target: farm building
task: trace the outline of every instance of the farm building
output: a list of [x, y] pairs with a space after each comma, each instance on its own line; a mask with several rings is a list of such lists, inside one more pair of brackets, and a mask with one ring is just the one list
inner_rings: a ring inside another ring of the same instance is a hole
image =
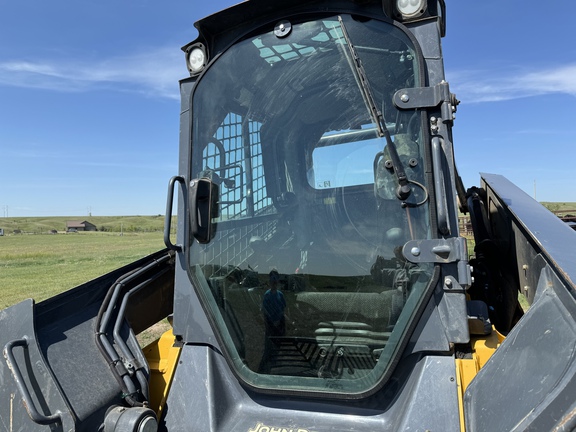
[[97, 229], [95, 225], [87, 221], [67, 221], [66, 224], [66, 232], [85, 231], [97, 231]]

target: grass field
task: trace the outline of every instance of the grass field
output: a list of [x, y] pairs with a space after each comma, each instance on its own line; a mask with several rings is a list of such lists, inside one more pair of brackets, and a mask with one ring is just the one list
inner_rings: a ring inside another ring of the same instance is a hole
[[163, 230], [164, 218], [163, 214], [156, 216], [142, 216], [96, 217], [40, 217], [0, 218], [0, 228], [4, 229], [5, 234], [9, 234], [17, 230], [23, 233], [46, 234], [53, 230], [60, 232], [66, 231], [66, 222], [71, 220], [78, 221], [87, 221], [96, 226], [99, 231], [110, 232], [155, 232]]
[[576, 214], [576, 203], [572, 202], [541, 202], [542, 206], [543, 205], [551, 211], [561, 216], [565, 216], [568, 214]]
[[[0, 218], [0, 226], [6, 235], [0, 237], [0, 310], [27, 298], [33, 298], [38, 302], [81, 284], [163, 248], [163, 231], [164, 217], [160, 215], [152, 216], [92, 217], [70, 217]], [[64, 234], [67, 220], [86, 220], [95, 225], [99, 231]], [[542, 203], [549, 209], [556, 212], [576, 210], [576, 203]], [[473, 242], [470, 238], [469, 253], [473, 254]], [[58, 231], [58, 234], [49, 235], [52, 230]], [[22, 234], [13, 234], [15, 230]]]
[[[122, 224], [123, 233], [112, 231], [84, 232], [65, 234], [42, 234], [54, 229], [62, 231], [68, 218], [10, 218], [0, 219], [0, 228], [4, 228], [5, 233], [14, 229], [21, 230], [24, 234], [0, 236], [0, 310], [27, 298], [33, 298], [38, 302], [81, 284], [163, 248], [163, 218], [138, 216], [133, 218], [84, 218], [99, 227], [104, 226], [118, 226], [118, 232]], [[19, 227], [12, 228], [6, 221], [11, 221]], [[55, 226], [60, 222], [60, 227]]]

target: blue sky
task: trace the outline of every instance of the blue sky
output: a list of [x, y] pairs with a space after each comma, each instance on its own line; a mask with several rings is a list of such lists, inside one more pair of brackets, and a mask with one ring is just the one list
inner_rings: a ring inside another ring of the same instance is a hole
[[[0, 0], [0, 201], [0, 217], [25, 216], [153, 215], [164, 214], [168, 179], [177, 172], [179, 120], [178, 80], [187, 76], [181, 47], [198, 35], [192, 23], [235, 2], [226, 0], [188, 1], [37, 0], [23, 1]], [[532, 0], [486, 0], [481, 2], [447, 0], [448, 30], [443, 42], [447, 78], [461, 103], [457, 113], [454, 136], [457, 164], [466, 187], [479, 184], [479, 172], [501, 173], [540, 201], [576, 201], [574, 150], [576, 143], [576, 46], [573, 32], [576, 1], [558, 0], [549, 12], [545, 2]]]

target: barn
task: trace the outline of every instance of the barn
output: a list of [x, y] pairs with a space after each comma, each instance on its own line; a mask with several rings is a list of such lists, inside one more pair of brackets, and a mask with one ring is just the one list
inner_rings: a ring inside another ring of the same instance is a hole
[[66, 224], [66, 232], [89, 231], [97, 231], [97, 229], [95, 225], [87, 221], [67, 221]]

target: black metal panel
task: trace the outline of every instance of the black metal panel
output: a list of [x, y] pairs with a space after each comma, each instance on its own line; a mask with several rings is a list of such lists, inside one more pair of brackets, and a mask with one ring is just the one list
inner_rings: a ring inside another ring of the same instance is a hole
[[119, 386], [110, 371], [109, 367], [96, 346], [94, 331], [94, 320], [99, 308], [98, 303], [89, 307], [81, 309], [75, 314], [63, 316], [51, 324], [38, 329], [39, 339], [46, 358], [66, 396], [78, 420], [79, 426], [78, 430], [92, 430], [95, 425], [103, 422], [105, 412], [111, 404], [122, 404]]
[[373, 431], [440, 430], [445, 432], [460, 431], [454, 357], [412, 355], [405, 359], [395, 373], [388, 386], [370, 398], [360, 401], [326, 401], [255, 394], [242, 387], [233, 376], [222, 356], [208, 346], [185, 345], [182, 350], [177, 371], [168, 397], [165, 417], [161, 421], [160, 430], [176, 431], [220, 431], [233, 432], [287, 430], [306, 432], [341, 431]]
[[504, 257], [501, 263], [502, 271], [518, 282], [518, 288], [533, 301], [531, 307], [510, 332], [506, 339], [467, 388], [464, 403], [467, 431], [522, 430], [565, 430], [564, 425], [570, 425], [576, 397], [576, 351], [573, 344], [576, 339], [576, 301], [575, 297], [576, 261], [574, 250], [576, 234], [554, 215], [502, 176], [483, 174], [488, 203], [488, 219], [494, 242]]
[[465, 403], [467, 430], [471, 432], [503, 430], [552, 430], [572, 408], [576, 395], [576, 353], [574, 347], [576, 336], [576, 304], [569, 298], [562, 283], [548, 267], [541, 272], [538, 289], [540, 293], [535, 302], [466, 390]]
[[[488, 174], [482, 174], [487, 190], [492, 190], [494, 198], [505, 210], [506, 215], [521, 231], [524, 238], [537, 253], [543, 253], [546, 260], [562, 280], [566, 283], [569, 290], [574, 293], [576, 289], [576, 238], [576, 232], [551, 212], [504, 177], [500, 175]], [[519, 263], [520, 266], [529, 263]]]
[[26, 300], [20, 303], [0, 312], [0, 345], [3, 349], [5, 355], [0, 361], [0, 429], [8, 431], [74, 431], [74, 420], [57, 384], [38, 347], [34, 326], [34, 305], [32, 300]]

